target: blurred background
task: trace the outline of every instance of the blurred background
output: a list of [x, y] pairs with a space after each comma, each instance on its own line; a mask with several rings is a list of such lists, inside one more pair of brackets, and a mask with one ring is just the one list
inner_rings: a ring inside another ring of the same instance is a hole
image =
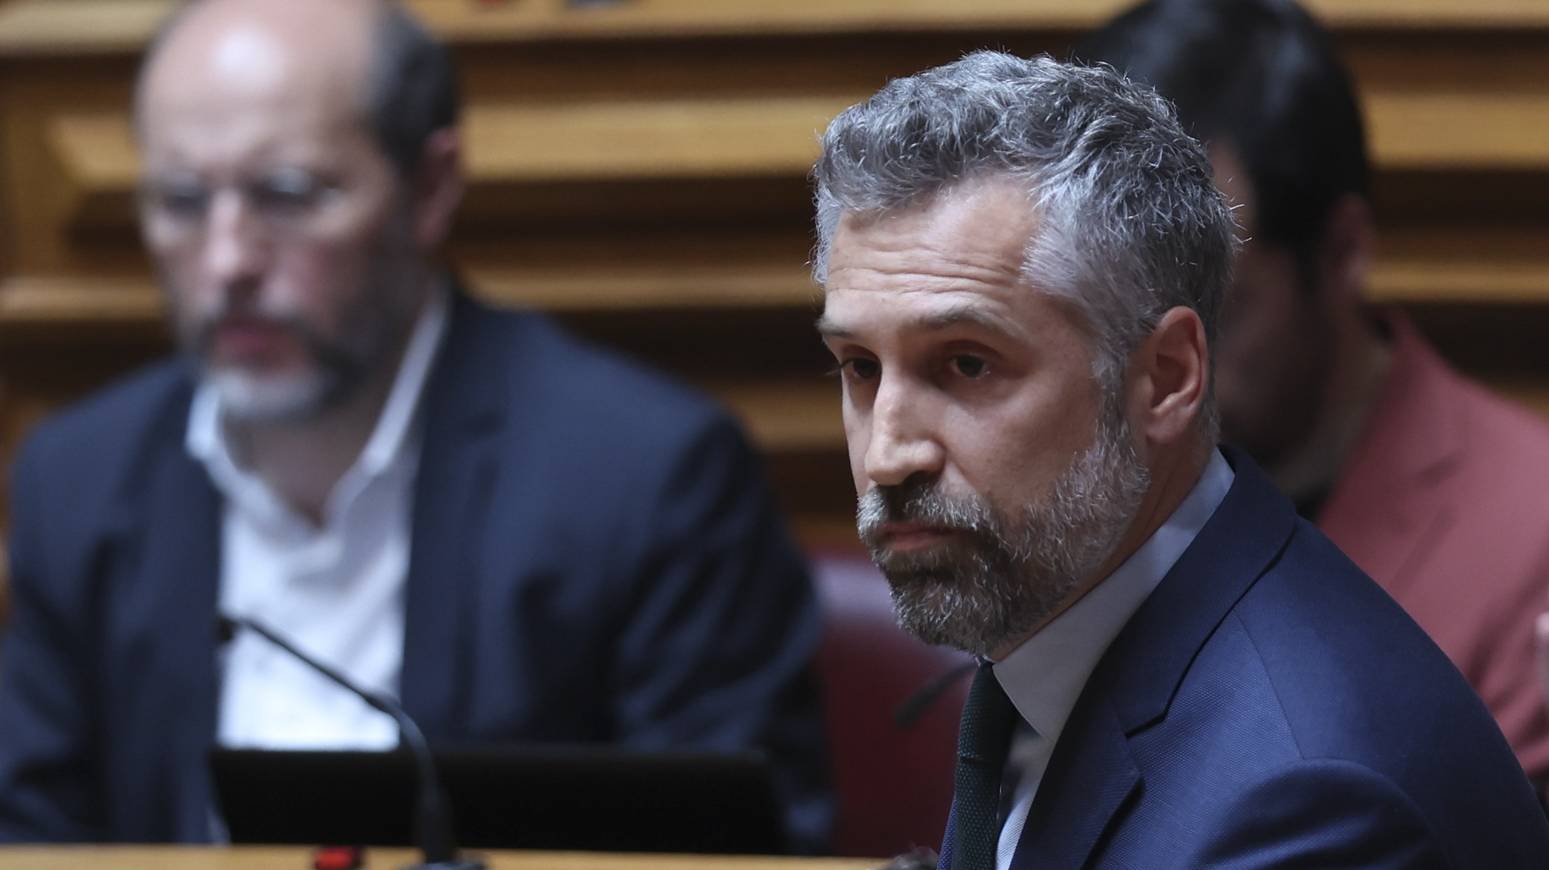
[[[552, 310], [573, 328], [702, 385], [737, 411], [768, 459], [778, 491], [803, 543], [814, 550], [854, 549], [853, 506], [834, 383], [811, 325], [819, 300], [806, 268], [811, 244], [809, 172], [818, 132], [832, 115], [887, 81], [984, 46], [1063, 56], [1080, 35], [1129, 5], [1125, 0], [418, 0], [409, 4], [457, 53], [465, 94], [471, 192], [454, 235], [452, 257], [475, 291], [488, 299]], [[1549, 156], [1549, 3], [1538, 0], [1318, 0], [1306, 4], [1333, 32], [1361, 90], [1376, 165], [1375, 200], [1381, 247], [1368, 291], [1375, 300], [1403, 306], [1455, 365], [1544, 414], [1549, 409]], [[132, 77], [144, 45], [169, 0], [0, 0], [0, 459], [8, 466], [19, 438], [41, 415], [167, 350], [160, 297], [134, 227], [136, 167], [129, 117]]]

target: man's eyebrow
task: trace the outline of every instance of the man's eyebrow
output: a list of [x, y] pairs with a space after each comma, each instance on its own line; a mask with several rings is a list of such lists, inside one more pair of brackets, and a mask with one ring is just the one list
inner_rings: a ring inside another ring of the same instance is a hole
[[[907, 328], [930, 332], [943, 330], [962, 325], [973, 326], [1003, 335], [1013, 335], [1018, 331], [1015, 326], [1004, 318], [979, 306], [967, 304], [953, 306], [939, 311], [927, 312], [912, 318], [907, 324]], [[854, 331], [832, 319], [825, 313], [818, 318], [815, 324], [817, 330], [822, 337], [846, 339], [855, 337]]]
[[961, 325], [975, 326], [999, 333], [1009, 334], [1015, 330], [1006, 319], [977, 306], [965, 304], [953, 306], [939, 311], [925, 313], [912, 321], [912, 326], [929, 331], [938, 331]]
[[825, 313], [816, 320], [815, 326], [820, 335], [825, 337], [842, 338], [851, 338], [855, 334], [850, 330], [841, 326], [831, 319]]

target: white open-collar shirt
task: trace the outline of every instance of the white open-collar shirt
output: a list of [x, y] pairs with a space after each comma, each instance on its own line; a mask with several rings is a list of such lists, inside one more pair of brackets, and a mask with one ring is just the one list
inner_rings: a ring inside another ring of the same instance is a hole
[[[410, 551], [413, 485], [418, 464], [420, 401], [433, 360], [446, 332], [448, 294], [443, 287], [434, 294], [415, 325], [384, 407], [362, 452], [329, 493], [321, 526], [297, 513], [262, 480], [239, 463], [222, 425], [219, 395], [206, 386], [196, 390], [188, 424], [185, 449], [204, 466], [223, 500], [218, 605], [222, 614], [260, 621], [364, 688], [397, 696], [402, 663], [405, 593]], [[251, 632], [238, 631], [221, 652], [217, 740], [223, 746], [278, 749], [385, 749], [397, 744], [396, 723]]]

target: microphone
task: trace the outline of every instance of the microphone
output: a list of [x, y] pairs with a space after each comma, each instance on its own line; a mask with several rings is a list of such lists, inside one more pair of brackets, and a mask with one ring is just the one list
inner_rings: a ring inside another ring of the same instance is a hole
[[956, 683], [977, 667], [977, 662], [969, 661], [953, 667], [934, 678], [915, 692], [895, 709], [893, 716], [895, 727], [901, 730], [912, 728], [941, 698]]
[[217, 619], [218, 636], [222, 643], [230, 642], [239, 628], [253, 632], [374, 708], [393, 718], [398, 725], [402, 743], [415, 762], [419, 789], [415, 820], [415, 838], [423, 856], [423, 863], [409, 867], [404, 870], [485, 870], [487, 864], [476, 858], [463, 858], [458, 855], [450, 805], [437, 775], [434, 760], [423, 732], [397, 701], [383, 694], [362, 689], [336, 670], [310, 656], [264, 625], [248, 618], [219, 615]]

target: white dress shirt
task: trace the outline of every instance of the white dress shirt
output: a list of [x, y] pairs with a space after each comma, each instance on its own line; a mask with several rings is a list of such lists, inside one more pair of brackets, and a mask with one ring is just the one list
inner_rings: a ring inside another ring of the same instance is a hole
[[1184, 501], [1153, 535], [1112, 574], [993, 667], [994, 674], [1031, 730], [1018, 729], [1007, 764], [1006, 777], [1017, 777], [1011, 805], [1000, 832], [996, 865], [999, 870], [1009, 869], [1042, 777], [1064, 727], [1090, 675], [1120, 631], [1183, 554], [1223, 500], [1235, 475], [1219, 451], [1214, 451], [1204, 473]]
[[[240, 465], [222, 426], [219, 396], [206, 386], [195, 392], [186, 437], [187, 452], [203, 463], [223, 499], [219, 612], [261, 622], [364, 688], [397, 696], [402, 662], [405, 590], [409, 560], [412, 493], [418, 458], [420, 396], [446, 329], [448, 293], [438, 290], [417, 321], [382, 412], [363, 451], [330, 492], [320, 527], [293, 510], [264, 481]], [[398, 743], [396, 723], [254, 634], [239, 630], [222, 651], [217, 740], [223, 746], [279, 749], [386, 749]]]

